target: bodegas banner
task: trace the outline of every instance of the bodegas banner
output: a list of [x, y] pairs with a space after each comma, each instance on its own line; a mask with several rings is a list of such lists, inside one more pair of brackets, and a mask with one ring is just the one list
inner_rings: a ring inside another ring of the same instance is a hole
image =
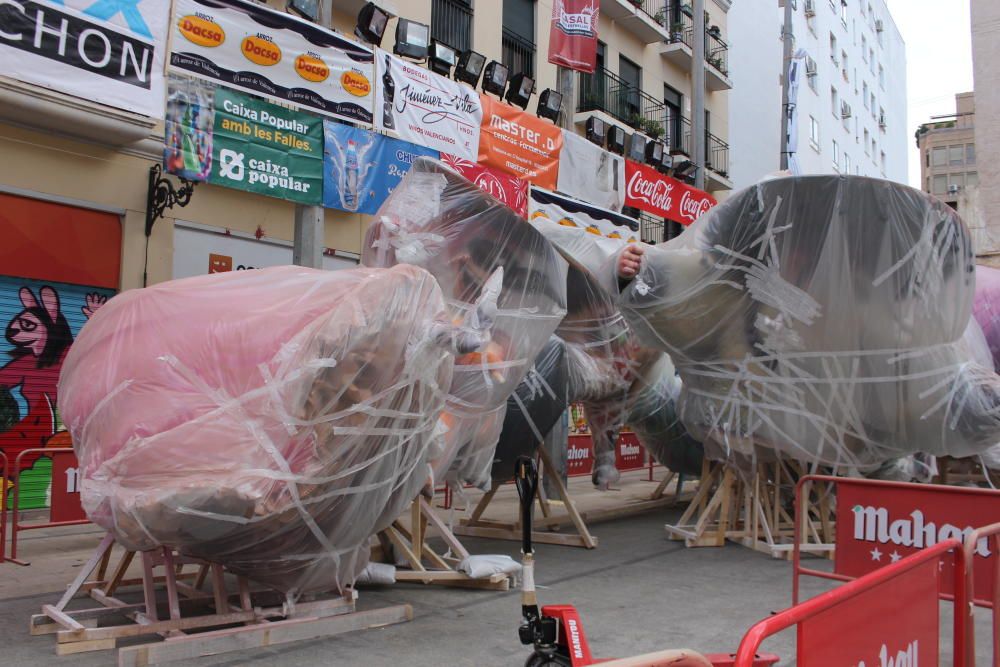
[[171, 32], [170, 68], [174, 71], [201, 77], [275, 101], [317, 111], [353, 122], [371, 124], [373, 100], [373, 52], [368, 48], [289, 14], [278, 12], [240, 0], [175, 0]]
[[410, 169], [414, 160], [422, 156], [438, 158], [438, 151], [333, 121], [327, 121], [324, 125], [325, 147], [323, 201], [325, 207], [371, 215], [375, 213]]
[[379, 49], [377, 53], [380, 76], [375, 102], [377, 129], [395, 133], [404, 140], [473, 161], [477, 159], [480, 140], [480, 127], [483, 115], [479, 95], [469, 87], [436, 74], [421, 66], [405, 61]]
[[573, 199], [556, 194], [533, 186], [530, 191], [529, 218], [535, 225], [543, 221], [547, 221], [606, 238], [618, 239], [630, 242], [638, 241], [639, 223], [635, 219]]
[[163, 0], [133, 0], [114, 2], [107, 0], [19, 0], [15, 2], [0, 2], [0, 74], [113, 107], [156, 118], [163, 118], [164, 79], [163, 75], [169, 4]]
[[587, 73], [594, 73], [596, 66], [600, 1], [596, 0], [553, 0], [548, 61], [559, 66]]
[[478, 160], [481, 165], [502, 170], [515, 175], [543, 188], [556, 190], [559, 165], [559, 157], [563, 142], [562, 132], [559, 127], [513, 106], [495, 100], [486, 95], [481, 95], [483, 114], [479, 143]]
[[193, 179], [310, 205], [322, 204], [323, 170], [323, 119], [298, 112], [222, 87], [216, 87], [211, 97], [195, 83], [186, 86], [172, 79], [166, 122], [165, 164], [168, 171]]
[[621, 211], [625, 198], [625, 163], [622, 157], [607, 151], [569, 130], [563, 130], [564, 142], [560, 157], [558, 176], [558, 191], [571, 197], [584, 200], [597, 206], [617, 211]]
[[441, 154], [442, 162], [472, 182], [482, 190], [510, 208], [521, 217], [526, 219], [528, 211], [528, 183], [521, 179], [501, 171], [482, 166], [470, 161], [446, 154]]
[[716, 200], [708, 193], [689, 186], [676, 179], [667, 176], [648, 166], [626, 160], [625, 165], [626, 184], [625, 205], [637, 208], [657, 216], [664, 217], [684, 225], [689, 225], [702, 214], [717, 204]]

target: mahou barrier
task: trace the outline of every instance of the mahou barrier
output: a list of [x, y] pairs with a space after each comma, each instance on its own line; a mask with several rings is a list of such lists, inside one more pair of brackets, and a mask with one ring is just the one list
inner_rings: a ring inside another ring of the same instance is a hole
[[[958, 601], [964, 600], [965, 561], [960, 540], [947, 539], [763, 620], [754, 625], [745, 635], [736, 654], [735, 667], [752, 667], [755, 656], [765, 639], [793, 626], [797, 629], [797, 665], [843, 665], [853, 667], [897, 666], [902, 667], [932, 667], [940, 664], [940, 599], [943, 585], [950, 579]], [[954, 658], [949, 665], [966, 665], [967, 644], [961, 640], [965, 629], [957, 621], [963, 614], [956, 614]], [[951, 578], [940, 567], [942, 561], [952, 563]]]
[[61, 526], [78, 525], [89, 523], [80, 503], [80, 475], [74, 450], [67, 448], [37, 448], [24, 450], [18, 454], [14, 464], [15, 475], [22, 471], [22, 458], [28, 455], [40, 454], [52, 458], [52, 489], [49, 521], [37, 523], [22, 524], [20, 519], [19, 504], [19, 485], [15, 476], [10, 523], [10, 556], [6, 559], [18, 565], [26, 566], [31, 564], [17, 558], [17, 549], [18, 533], [24, 531]]
[[0, 452], [0, 565], [6, 560], [7, 520], [7, 508], [6, 504], [7, 494], [7, 485], [9, 478], [9, 464], [7, 456], [4, 452]]
[[[974, 530], [966, 535], [963, 547], [964, 571], [966, 581], [964, 591], [976, 591], [976, 574], [977, 568], [974, 562], [981, 549], [983, 541], [992, 546], [992, 553], [1000, 552], [1000, 522]], [[993, 583], [991, 600], [993, 617], [992, 648], [992, 665], [1000, 665], [1000, 624], [997, 614], [1000, 609], [1000, 586], [995, 585], [1000, 579], [1000, 558], [993, 558], [993, 562], [988, 571]], [[966, 646], [965, 661], [955, 663], [957, 667], [975, 667], [975, 629], [973, 615], [975, 606], [973, 602], [960, 605], [956, 604], [956, 615], [961, 614], [965, 617], [961, 630], [964, 634], [962, 643]]]

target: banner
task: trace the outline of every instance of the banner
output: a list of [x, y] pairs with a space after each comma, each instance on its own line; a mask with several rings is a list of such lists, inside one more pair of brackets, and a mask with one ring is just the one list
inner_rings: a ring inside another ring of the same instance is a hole
[[441, 160], [448, 166], [472, 182], [484, 191], [511, 209], [521, 217], [527, 219], [528, 209], [528, 183], [521, 179], [501, 171], [482, 166], [470, 161], [446, 154], [441, 154]]
[[239, 0], [175, 0], [171, 37], [170, 66], [172, 70], [205, 78], [233, 88], [257, 94], [276, 102], [294, 105], [351, 121], [371, 124], [372, 117], [373, 52], [368, 48], [294, 16]]
[[470, 160], [476, 160], [478, 156], [482, 110], [478, 94], [469, 87], [436, 74], [420, 66], [401, 59], [379, 49], [377, 53], [381, 75], [375, 98], [376, 120], [377, 129], [393, 132], [404, 140]]
[[518, 108], [495, 100], [484, 94], [481, 98], [483, 114], [479, 145], [478, 158], [479, 164], [509, 172], [534, 184], [552, 190], [556, 190], [560, 153], [563, 143], [563, 136], [560, 128], [545, 120], [541, 119]]
[[626, 180], [625, 205], [637, 208], [657, 216], [664, 217], [687, 226], [716, 204], [716, 200], [708, 193], [689, 186], [676, 179], [667, 176], [648, 166], [626, 160]]
[[594, 73], [596, 65], [600, 1], [596, 0], [554, 0], [551, 22], [548, 61], [559, 66], [587, 73]]
[[529, 204], [530, 220], [535, 221], [540, 217], [563, 226], [577, 228], [595, 235], [632, 242], [638, 241], [639, 224], [637, 220], [620, 214], [534, 187], [531, 187]]
[[337, 122], [327, 121], [324, 125], [325, 148], [324, 165], [324, 206], [343, 210], [371, 215], [375, 213], [409, 170], [414, 159], [423, 156], [438, 158], [439, 153], [434, 150]]
[[625, 200], [625, 164], [623, 158], [603, 149], [571, 131], [563, 130], [563, 147], [561, 152], [558, 176], [558, 191], [597, 206], [620, 212]]
[[172, 78], [165, 131], [165, 148], [164, 161], [167, 171], [189, 178], [310, 205], [319, 205], [322, 201], [323, 167], [323, 122], [321, 118], [274, 105], [254, 97], [218, 86], [209, 97], [206, 84], [192, 80]]
[[126, 3], [95, 0], [19, 0], [15, 2], [0, 2], [0, 59], [3, 75], [127, 111], [158, 118], [163, 118], [164, 79], [163, 75], [169, 4], [161, 0], [130, 0]]

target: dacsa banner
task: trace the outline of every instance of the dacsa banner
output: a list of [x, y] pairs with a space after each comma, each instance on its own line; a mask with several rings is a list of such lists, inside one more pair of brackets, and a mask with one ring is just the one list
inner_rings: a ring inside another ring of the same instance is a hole
[[295, 16], [239, 0], [175, 0], [171, 37], [170, 68], [176, 72], [205, 78], [232, 88], [260, 95], [273, 101], [316, 111], [353, 122], [372, 124], [374, 63], [372, 50]]
[[323, 168], [323, 122], [321, 118], [295, 111], [222, 87], [216, 87], [212, 96], [192, 94], [197, 88], [172, 85], [166, 122], [165, 165], [168, 171], [193, 179], [310, 205], [322, 204]]
[[553, 0], [548, 61], [559, 66], [587, 73], [594, 73], [596, 65], [600, 0]]
[[521, 217], [527, 219], [528, 209], [528, 182], [504, 172], [477, 164], [467, 160], [446, 154], [441, 154], [442, 162], [472, 182], [482, 190], [515, 212]]
[[324, 128], [325, 144], [324, 175], [324, 207], [371, 215], [375, 214], [383, 203], [410, 169], [414, 160], [422, 156], [438, 158], [438, 151], [333, 121], [327, 121]]
[[378, 49], [377, 54], [381, 77], [376, 96], [376, 129], [394, 133], [406, 141], [470, 160], [476, 160], [480, 139], [480, 127], [483, 115], [479, 96], [473, 89]]
[[481, 165], [505, 171], [546, 189], [555, 190], [557, 185], [560, 152], [563, 144], [563, 136], [560, 128], [523, 110], [482, 95], [480, 99], [483, 111], [482, 127], [480, 134], [478, 160]]
[[157, 0], [19, 0], [15, 2], [0, 2], [0, 61], [3, 75], [120, 109], [156, 118], [163, 118], [165, 44], [169, 18], [169, 2]]
[[652, 167], [627, 160], [625, 164], [626, 186], [624, 205], [642, 210], [654, 215], [666, 218], [684, 225], [689, 225], [701, 215], [717, 204], [716, 200], [708, 193], [685, 184], [678, 180], [662, 174]]
[[581, 233], [630, 243], [639, 241], [639, 224], [637, 220], [612, 211], [535, 187], [530, 190], [529, 209], [530, 213], [529, 220], [537, 228], [544, 230], [546, 225], [556, 225], [577, 230]]

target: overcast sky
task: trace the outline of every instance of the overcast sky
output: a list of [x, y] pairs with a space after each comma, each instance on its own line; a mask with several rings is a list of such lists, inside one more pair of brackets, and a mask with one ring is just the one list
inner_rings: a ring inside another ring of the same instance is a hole
[[910, 185], [920, 188], [920, 174], [919, 157], [913, 135], [919, 125], [930, 120], [931, 116], [954, 113], [954, 93], [973, 91], [969, 0], [885, 0], [906, 44], [907, 71], [909, 178]]

